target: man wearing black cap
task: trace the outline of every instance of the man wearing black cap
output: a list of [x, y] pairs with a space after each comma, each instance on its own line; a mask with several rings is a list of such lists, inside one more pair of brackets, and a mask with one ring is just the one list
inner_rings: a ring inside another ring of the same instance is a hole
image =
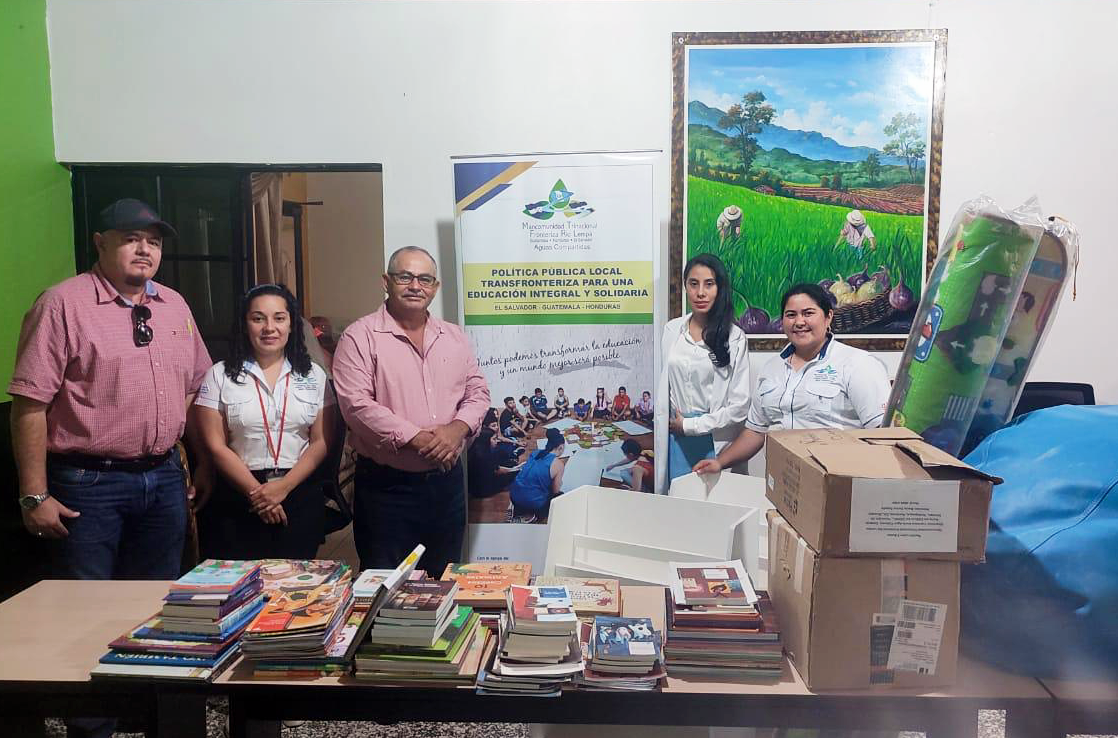
[[[11, 385], [13, 449], [19, 470], [19, 499], [25, 527], [33, 535], [50, 542], [51, 560], [59, 576], [87, 579], [133, 578], [170, 579], [178, 577], [187, 519], [187, 492], [175, 445], [184, 432], [187, 411], [211, 362], [186, 302], [177, 292], [151, 281], [160, 265], [164, 238], [177, 233], [146, 203], [124, 198], [101, 211], [99, 231], [93, 237], [99, 260], [89, 272], [68, 279], [43, 292], [24, 318]], [[85, 726], [70, 725], [70, 735], [110, 735], [113, 723], [101, 720]]]

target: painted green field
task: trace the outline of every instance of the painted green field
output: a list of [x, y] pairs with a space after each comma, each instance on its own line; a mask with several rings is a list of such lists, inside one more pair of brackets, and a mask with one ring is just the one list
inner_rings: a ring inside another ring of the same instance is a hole
[[[688, 180], [687, 239], [688, 257], [704, 252], [716, 254], [726, 263], [735, 291], [735, 314], [740, 314], [748, 306], [761, 307], [772, 317], [778, 312], [781, 294], [792, 284], [852, 275], [867, 267], [870, 274], [882, 266], [887, 268], [895, 286], [899, 274], [918, 299], [922, 272], [922, 217], [863, 212], [876, 237], [877, 249], [872, 251], [866, 246], [866, 260], [860, 263], [853, 249], [845, 245], [834, 247], [849, 208], [763, 194], [741, 187], [714, 182], [691, 176]], [[741, 237], [721, 245], [715, 222], [723, 209], [730, 204], [738, 205], [744, 212]]]

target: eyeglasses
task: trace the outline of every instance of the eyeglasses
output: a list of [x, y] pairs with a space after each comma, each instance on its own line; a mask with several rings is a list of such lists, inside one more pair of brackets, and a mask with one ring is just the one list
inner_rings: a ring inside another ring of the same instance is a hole
[[405, 271], [401, 272], [388, 272], [388, 275], [397, 286], [405, 286], [410, 285], [413, 281], [417, 281], [421, 287], [428, 288], [434, 286], [438, 281], [435, 276], [427, 274], [414, 274], [410, 272]]
[[150, 309], [144, 305], [134, 305], [132, 309], [133, 329], [133, 339], [136, 347], [144, 347], [148, 345], [152, 342], [154, 335], [153, 329], [147, 322], [152, 316]]

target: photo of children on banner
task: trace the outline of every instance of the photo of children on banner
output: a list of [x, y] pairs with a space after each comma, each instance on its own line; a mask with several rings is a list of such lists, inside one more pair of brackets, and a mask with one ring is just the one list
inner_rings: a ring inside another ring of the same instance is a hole
[[504, 408], [501, 412], [499, 418], [499, 433], [509, 439], [521, 439], [526, 437], [528, 431], [525, 424], [524, 419], [520, 414], [517, 407], [516, 401], [512, 396], [503, 398]]
[[596, 391], [596, 395], [593, 407], [593, 418], [598, 419], [609, 419], [611, 412], [611, 406], [604, 387], [598, 387]]
[[570, 416], [570, 403], [563, 388], [559, 386], [554, 403], [554, 408], [559, 418], [564, 418]]
[[544, 423], [557, 417], [558, 413], [556, 409], [548, 407], [547, 399], [541, 388], [535, 387], [533, 396], [529, 398], [530, 410], [530, 415], [539, 422]]
[[519, 402], [519, 411], [525, 431], [530, 431], [540, 423], [533, 414], [530, 398], [526, 395], [520, 397]]
[[[512, 396], [504, 397], [501, 407], [490, 408], [469, 451], [470, 523], [515, 522], [545, 523], [551, 497], [584, 485], [602, 486], [650, 492], [655, 474], [652, 458], [654, 401], [651, 390], [642, 390], [639, 402], [621, 385], [612, 399], [604, 387], [596, 387], [594, 401], [579, 396], [573, 403], [564, 387], [549, 388], [541, 386], [517, 400]], [[556, 484], [554, 493], [542, 494], [544, 486]], [[554, 401], [548, 405], [548, 396], [553, 392]]]

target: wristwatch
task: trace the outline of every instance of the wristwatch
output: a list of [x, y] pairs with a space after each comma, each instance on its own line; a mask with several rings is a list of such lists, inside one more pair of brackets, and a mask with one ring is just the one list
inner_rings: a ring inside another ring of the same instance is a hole
[[19, 505], [25, 510], [33, 510], [35, 509], [50, 496], [49, 492], [45, 492], [38, 495], [24, 495], [19, 498]]

